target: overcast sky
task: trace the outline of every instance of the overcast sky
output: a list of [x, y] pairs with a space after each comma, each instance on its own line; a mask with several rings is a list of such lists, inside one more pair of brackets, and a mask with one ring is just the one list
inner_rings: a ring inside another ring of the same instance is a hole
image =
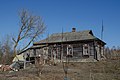
[[104, 31], [103, 38], [103, 39], [107, 44], [106, 46], [110, 47], [115, 46], [120, 46], [120, 5], [120, 0], [0, 0], [0, 38], [1, 38], [8, 34], [13, 35], [17, 35], [18, 27], [19, 29], [19, 19], [18, 12], [22, 9], [26, 9], [33, 13], [33, 14], [41, 16], [46, 24], [47, 30], [45, 34], [42, 38], [45, 38], [47, 34], [58, 33], [62, 32], [62, 27], [64, 32], [70, 32], [73, 26], [74, 27], [75, 27], [77, 31], [90, 30], [92, 30], [95, 36], [96, 36], [99, 38], [101, 37], [101, 33], [102, 21], [103, 20]]

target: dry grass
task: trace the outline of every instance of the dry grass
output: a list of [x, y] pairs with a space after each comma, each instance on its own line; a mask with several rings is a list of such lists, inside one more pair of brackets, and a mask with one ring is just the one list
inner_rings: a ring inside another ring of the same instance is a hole
[[[120, 80], [120, 60], [112, 60], [108, 61], [95, 62], [91, 63], [69, 63], [68, 76], [69, 79], [70, 77], [70, 80]], [[55, 66], [51, 65], [52, 66], [47, 65], [43, 67], [45, 68], [43, 68], [41, 76], [38, 76], [37, 73], [37, 69], [33, 68], [22, 70], [21, 70], [17, 72], [10, 72], [12, 73], [6, 72], [1, 72], [0, 75], [0, 80], [63, 80], [64, 78], [64, 72], [62, 66], [62, 64], [59, 64]]]

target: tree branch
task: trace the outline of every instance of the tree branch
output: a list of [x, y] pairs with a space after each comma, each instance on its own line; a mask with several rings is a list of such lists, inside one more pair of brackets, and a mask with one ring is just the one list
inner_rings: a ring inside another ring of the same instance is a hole
[[43, 21], [42, 23], [42, 19], [38, 16], [34, 16], [29, 14], [28, 11], [24, 10], [20, 13], [20, 22], [21, 20], [20, 25], [21, 23], [20, 29], [18, 33], [18, 35], [16, 41], [13, 37], [14, 44], [15, 42], [14, 47], [14, 53], [18, 52], [16, 50], [16, 49], [20, 42], [24, 41], [26, 39], [30, 42], [25, 42], [29, 44], [24, 45], [26, 46], [24, 47], [19, 51], [22, 51], [26, 49], [36, 38], [42, 34], [43, 34], [44, 30], [45, 32], [45, 27]]

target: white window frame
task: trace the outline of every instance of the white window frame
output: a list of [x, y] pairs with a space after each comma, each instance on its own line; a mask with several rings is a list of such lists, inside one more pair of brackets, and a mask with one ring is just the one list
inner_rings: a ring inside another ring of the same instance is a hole
[[71, 45], [67, 45], [67, 56], [73, 56], [73, 46]]

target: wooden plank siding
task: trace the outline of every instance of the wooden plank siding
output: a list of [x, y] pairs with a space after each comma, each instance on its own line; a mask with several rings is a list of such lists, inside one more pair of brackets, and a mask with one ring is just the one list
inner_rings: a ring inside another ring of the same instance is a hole
[[[25, 52], [24, 53], [25, 57], [26, 55], [26, 59], [28, 54], [31, 55], [28, 57], [37, 57], [41, 56], [41, 55], [45, 57], [46, 55], [46, 58], [50, 58], [51, 60], [55, 60], [53, 59], [61, 61], [65, 59], [68, 53], [68, 51], [67, 47], [70, 45], [72, 47], [71, 58], [74, 62], [74, 60], [85, 59], [90, 59], [101, 60], [101, 58], [103, 55], [104, 50], [104, 46], [101, 46], [98, 42], [94, 41], [90, 41], [86, 42], [76, 42], [70, 43], [72, 42], [68, 43], [65, 43], [61, 44], [57, 43], [53, 44], [49, 44], [48, 46], [40, 48], [36, 48], [28, 50]], [[62, 50], [62, 46], [63, 44], [63, 48]], [[62, 55], [62, 51], [63, 49], [63, 53]]]
[[[87, 43], [68, 43], [70, 44], [66, 43], [68, 44], [63, 44], [63, 57], [62, 54], [62, 45], [59, 44], [49, 45], [49, 48], [48, 53], [49, 57], [53, 59], [53, 58], [55, 55], [57, 59], [61, 59], [62, 56], [63, 60], [66, 56], [67, 54], [67, 46], [70, 45], [73, 47], [73, 52], [72, 59], [85, 59], [86, 58], [97, 59], [97, 54], [98, 50], [95, 50], [99, 48], [95, 48], [94, 42], [89, 42]], [[87, 45], [87, 49], [84, 49], [84, 45]], [[87, 50], [87, 53], [86, 55], [84, 54], [86, 51], [84, 50]]]

